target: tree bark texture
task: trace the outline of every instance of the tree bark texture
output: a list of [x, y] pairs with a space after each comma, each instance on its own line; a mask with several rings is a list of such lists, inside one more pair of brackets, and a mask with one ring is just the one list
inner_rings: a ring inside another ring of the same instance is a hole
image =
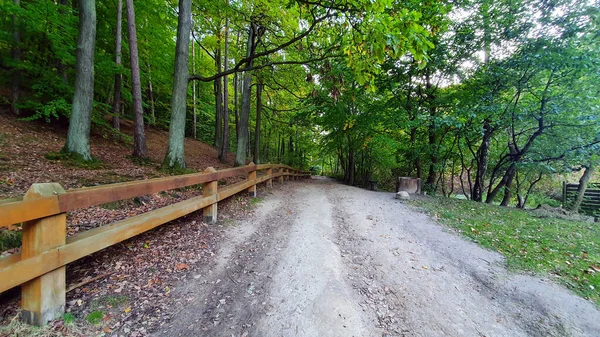
[[133, 0], [126, 0], [128, 28], [128, 32], [132, 86], [132, 96], [134, 115], [134, 145], [133, 156], [139, 158], [143, 158], [147, 157], [147, 149], [144, 128], [144, 122], [142, 101], [140, 72], [136, 30], [135, 21], [135, 13]]
[[261, 121], [262, 99], [263, 84], [258, 82], [256, 89], [256, 119], [255, 123], [254, 152], [253, 162], [256, 164], [260, 164], [260, 137]]
[[[251, 106], [251, 89], [252, 75], [250, 71], [243, 73], [242, 86], [242, 99], [241, 110], [239, 118], [239, 132], [237, 142], [237, 147], [235, 165], [238, 166], [242, 166], [246, 164], [246, 153], [249, 143], [249, 134], [248, 125]], [[247, 44], [247, 56], [250, 57], [254, 54], [255, 44], [255, 39], [257, 27], [253, 22], [250, 27]], [[253, 65], [253, 60], [251, 59], [246, 66], [250, 67]]]
[[[227, 155], [229, 143], [229, 96], [228, 77], [226, 74], [223, 78], [223, 128], [221, 146], [219, 149], [218, 158], [221, 162], [225, 162], [227, 158]], [[229, 67], [229, 18], [226, 18], [225, 31], [224, 63], [223, 66], [225, 72], [227, 72]]]
[[[20, 45], [21, 43], [21, 39], [19, 23], [17, 16], [13, 15], [12, 21], [13, 27], [13, 41], [14, 45], [11, 51], [12, 57], [14, 63], [14, 67], [12, 71], [11, 88], [11, 110], [14, 115], [19, 115], [20, 111], [18, 107], [20, 92], [20, 81], [21, 77], [20, 66], [21, 58], [22, 54]], [[20, 0], [14, 0], [14, 3], [16, 6], [20, 6]]]
[[79, 30], [76, 57], [76, 69], [75, 88], [67, 138], [64, 150], [66, 152], [72, 153], [87, 161], [92, 159], [89, 140], [93, 104], [94, 86], [94, 52], [96, 32], [96, 9], [94, 0], [79, 0]]
[[174, 69], [174, 80], [171, 110], [171, 118], [169, 132], [169, 141], [163, 167], [185, 167], [184, 147], [185, 133], [186, 109], [186, 103], [189, 72], [188, 61], [189, 63], [189, 49], [190, 35], [192, 23], [191, 14], [191, 0], [179, 0], [179, 12], [177, 33], [176, 50]]
[[[120, 120], [119, 116], [121, 103], [121, 96], [122, 76], [121, 72], [115, 75], [114, 83], [114, 97], [112, 110], [113, 114], [112, 122], [113, 126], [116, 130], [120, 130]], [[122, 40], [122, 0], [118, 0], [117, 9], [116, 35], [115, 42], [115, 63], [118, 68], [121, 66]]]
[[593, 166], [586, 167], [583, 175], [580, 179], [576, 198], [573, 203], [569, 206], [569, 210], [574, 212], [578, 212], [581, 205], [590, 180], [596, 171], [597, 167]]
[[481, 144], [476, 153], [477, 157], [476, 159], [477, 165], [475, 180], [471, 194], [471, 199], [474, 201], [481, 202], [483, 198], [484, 181], [488, 166], [489, 160], [489, 151], [492, 137], [493, 133], [490, 126], [489, 120], [486, 119], [484, 122], [484, 133]]
[[[214, 144], [218, 149], [221, 147], [223, 128], [223, 83], [221, 78], [214, 79], [215, 108], [215, 133]], [[222, 57], [221, 50], [220, 46], [215, 54], [216, 58], [216, 63], [217, 71], [220, 72], [222, 71]]]

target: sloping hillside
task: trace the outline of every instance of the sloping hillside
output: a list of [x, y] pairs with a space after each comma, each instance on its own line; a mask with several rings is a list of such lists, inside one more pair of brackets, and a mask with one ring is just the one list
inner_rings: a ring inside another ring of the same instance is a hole
[[[93, 156], [103, 163], [102, 168], [92, 169], [77, 167], [60, 160], [46, 159], [47, 153], [60, 151], [65, 142], [67, 129], [36, 122], [26, 122], [0, 113], [0, 197], [11, 197], [24, 194], [32, 183], [49, 182], [58, 182], [66, 189], [85, 186], [149, 178], [167, 174], [159, 170], [159, 166], [165, 154], [168, 137], [168, 132], [152, 128], [146, 130], [148, 150], [152, 163], [145, 165], [137, 165], [130, 158], [132, 146], [109, 139], [97, 133], [92, 132], [91, 143]], [[226, 164], [217, 160], [217, 148], [190, 138], [185, 139], [186, 162], [189, 168], [197, 171], [201, 171], [211, 166], [217, 169], [231, 167], [235, 157], [230, 153]], [[125, 134], [133, 135], [132, 122], [123, 120], [122, 130]]]

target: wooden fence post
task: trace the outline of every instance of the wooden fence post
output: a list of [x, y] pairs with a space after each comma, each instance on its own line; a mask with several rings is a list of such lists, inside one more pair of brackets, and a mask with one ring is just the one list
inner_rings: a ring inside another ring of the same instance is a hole
[[[216, 202], [211, 205], [203, 209], [203, 221], [208, 224], [216, 224], [218, 216], [218, 203]], [[218, 189], [218, 181], [217, 180], [209, 182], [203, 184], [203, 196], [206, 197], [211, 196], [217, 193]], [[212, 173], [217, 171], [213, 167], [209, 167], [202, 172], [204, 173]]]
[[[273, 179], [271, 178], [269, 180], [268, 178], [266, 185], [268, 186], [266, 187], [272, 188], [273, 186]], [[272, 175], [273, 171], [272, 168], [268, 168], [266, 172], [267, 176], [268, 176]]]
[[[254, 163], [252, 162], [248, 165], [254, 168], [253, 169], [253, 170], [248, 173], [247, 179], [251, 181], [254, 180], [255, 182], [256, 178], [256, 167]], [[256, 197], [256, 184], [253, 184], [252, 186], [248, 188], [248, 194], [252, 197]]]
[[[29, 324], [40, 326], [44, 325], [50, 321], [63, 317], [65, 308], [66, 296], [66, 282], [65, 267], [63, 266], [23, 284], [21, 288], [22, 292], [21, 304], [22, 310], [21, 317], [23, 321]], [[56, 215], [24, 222], [23, 229], [21, 259], [24, 260], [38, 255], [46, 251], [66, 244], [66, 212]], [[56, 183], [44, 183], [40, 184], [33, 184], [24, 196], [25, 201], [33, 200], [65, 193], [61, 185]]]
[[284, 178], [283, 174], [284, 172], [283, 168], [279, 167], [278, 169], [278, 173], [282, 174], [279, 177], [279, 181], [282, 185], [284, 182]]

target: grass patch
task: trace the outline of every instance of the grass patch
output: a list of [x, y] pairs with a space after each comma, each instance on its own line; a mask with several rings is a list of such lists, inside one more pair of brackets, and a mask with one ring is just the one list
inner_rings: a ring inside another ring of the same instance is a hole
[[104, 316], [104, 313], [101, 311], [95, 310], [97, 311], [93, 311], [86, 316], [86, 321], [91, 324], [93, 325], [97, 325], [100, 324]]
[[85, 160], [80, 156], [76, 154], [62, 151], [57, 152], [48, 152], [44, 157], [49, 160], [61, 162], [69, 166], [81, 168], [86, 169], [105, 169], [109, 167], [103, 162], [99, 160], [94, 158], [91, 160]]
[[64, 314], [63, 319], [65, 325], [70, 325], [75, 323], [76, 318], [72, 313], [68, 312]]
[[91, 301], [90, 305], [90, 309], [94, 311], [100, 311], [97, 309], [100, 309], [116, 307], [128, 304], [129, 300], [128, 296], [121, 295], [119, 296], [109, 296], [97, 298]]
[[263, 198], [258, 197], [254, 197], [250, 199], [250, 203], [253, 205], [256, 205], [260, 203], [265, 199]]
[[43, 327], [37, 327], [22, 322], [17, 318], [12, 319], [9, 323], [3, 326], [0, 326], [0, 336], [25, 337], [78, 337], [88, 335], [84, 329], [73, 321], [67, 321], [69, 316], [74, 318], [73, 314], [67, 313], [64, 318], [65, 327], [62, 329], [55, 329], [51, 324]]
[[21, 246], [22, 238], [22, 231], [5, 230], [7, 229], [0, 229], [0, 252], [5, 251], [9, 249], [16, 248]]
[[415, 200], [410, 203], [421, 207], [438, 218], [441, 223], [453, 228], [482, 246], [501, 252], [505, 256], [509, 269], [522, 270], [552, 275], [561, 283], [581, 296], [600, 305], [600, 228], [598, 224], [555, 218], [541, 218], [530, 212], [518, 209], [502, 207], [469, 201], [444, 198], [433, 198], [426, 200]]

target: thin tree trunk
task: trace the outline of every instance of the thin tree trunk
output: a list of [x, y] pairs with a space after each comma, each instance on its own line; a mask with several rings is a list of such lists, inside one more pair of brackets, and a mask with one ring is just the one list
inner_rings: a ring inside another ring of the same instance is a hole
[[[114, 85], [114, 97], [112, 110], [113, 114], [112, 122], [113, 126], [116, 130], [120, 130], [120, 120], [119, 116], [121, 103], [121, 97], [122, 75], [119, 69], [119, 73], [115, 74]], [[121, 65], [122, 39], [122, 0], [118, 0], [117, 9], [116, 35], [115, 44], [115, 63], [118, 69]]]
[[[17, 16], [13, 14], [13, 41], [14, 45], [11, 51], [13, 61], [15, 65], [12, 71], [11, 90], [11, 110], [14, 115], [19, 115], [20, 111], [18, 107], [20, 92], [20, 80], [21, 78], [20, 65], [22, 54], [20, 45], [21, 43], [21, 39], [19, 23]], [[14, 4], [17, 6], [20, 6], [20, 0], [14, 0]]]
[[471, 195], [471, 199], [474, 201], [481, 202], [483, 197], [484, 181], [488, 166], [489, 160], [489, 153], [491, 141], [493, 134], [490, 124], [490, 120], [486, 119], [483, 126], [484, 128], [484, 134], [482, 139], [481, 144], [476, 153], [477, 157], [476, 159], [477, 165], [476, 176]]
[[239, 111], [238, 100], [239, 82], [238, 75], [237, 71], [234, 75], [234, 113], [236, 133], [236, 143], [239, 136]]
[[[62, 60], [58, 59], [57, 66], [57, 71], [59, 75], [65, 83], [68, 83], [67, 71], [67, 67], [63, 62]], [[70, 5], [68, 0], [59, 0], [58, 5], [59, 3], [59, 13], [62, 15], [69, 15], [68, 10], [70, 6]]]
[[[251, 86], [252, 76], [251, 72], [248, 71], [244, 73], [242, 83], [242, 104], [239, 119], [239, 132], [237, 142], [237, 147], [235, 165], [238, 166], [242, 166], [246, 164], [246, 152], [249, 144], [248, 125], [251, 106]], [[254, 41], [257, 34], [257, 28], [255, 24], [251, 22], [250, 27], [247, 44], [247, 57], [251, 57], [254, 53], [255, 46]], [[246, 65], [250, 67], [254, 64], [251, 59]]]
[[171, 118], [169, 132], [169, 141], [163, 166], [172, 168], [177, 167], [185, 167], [184, 143], [185, 137], [186, 105], [187, 91], [189, 75], [189, 48], [190, 34], [192, 25], [191, 12], [191, 0], [179, 0], [179, 12], [177, 33], [175, 63], [174, 66], [174, 80], [171, 110]]
[[500, 205], [503, 206], [508, 206], [509, 203], [512, 196], [512, 189], [511, 191], [513, 181], [516, 173], [516, 164], [515, 166], [511, 166], [512, 168], [513, 169], [508, 172], [508, 176], [506, 180], [503, 199]]
[[[516, 162], [511, 162], [498, 185], [489, 192], [486, 199], [486, 203], [491, 204], [495, 198], [504, 187], [509, 188], [509, 186], [512, 182], [516, 171]], [[505, 193], [505, 198], [507, 197]]]
[[[223, 83], [221, 78], [214, 79], [215, 106], [216, 109], [215, 114], [215, 132], [214, 145], [220, 150], [222, 140], [223, 126]], [[219, 74], [222, 70], [222, 55], [221, 51], [220, 42], [217, 52], [215, 53], [216, 59], [216, 65], [217, 71]]]
[[[193, 87], [193, 118], [192, 137], [197, 140], [197, 114], [196, 97], [197, 93], [196, 88], [196, 81], [193, 81], [192, 85]], [[195, 41], [193, 41], [192, 44], [192, 72], [195, 73]]]
[[596, 170], [596, 166], [586, 166], [583, 176], [580, 179], [576, 198], [573, 203], [569, 206], [569, 210], [574, 212], [578, 212], [581, 205], [590, 180], [594, 174]]
[[79, 0], [79, 29], [76, 59], [76, 69], [75, 88], [67, 138], [64, 150], [66, 152], [74, 154], [86, 161], [92, 160], [89, 140], [93, 102], [94, 84], [94, 51], [96, 31], [96, 9], [94, 0]]
[[[221, 162], [225, 162], [227, 155], [229, 143], [229, 96], [228, 77], [226, 74], [223, 78], [223, 128], [221, 146], [219, 150], [218, 158]], [[224, 71], [227, 72], [229, 68], [229, 19], [227, 16], [225, 26], [224, 67]]]
[[133, 156], [139, 158], [143, 158], [147, 157], [147, 149], [144, 128], [144, 122], [142, 101], [140, 72], [135, 21], [135, 14], [133, 0], [126, 0], [128, 35], [128, 40], [130, 55], [132, 90], [132, 96], [134, 115], [134, 145]]
[[253, 160], [255, 164], [260, 164], [260, 136], [261, 120], [262, 100], [262, 96], [263, 84], [258, 82], [256, 92], [256, 113], [254, 147], [254, 156]]
[[149, 63], [147, 64], [148, 72], [148, 98], [150, 106], [151, 119], [151, 123], [152, 125], [156, 124], [155, 106], [154, 101], [154, 96], [152, 82], [151, 71], [151, 67]]

